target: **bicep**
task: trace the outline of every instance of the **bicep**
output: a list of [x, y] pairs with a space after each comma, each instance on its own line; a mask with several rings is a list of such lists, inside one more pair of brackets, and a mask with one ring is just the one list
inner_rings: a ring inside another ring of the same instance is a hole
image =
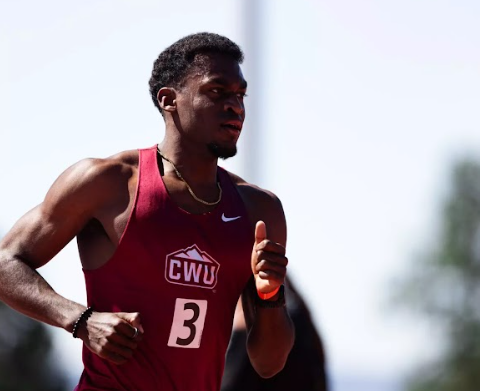
[[21, 217], [3, 239], [1, 243], [0, 248], [11, 257], [17, 257], [33, 268], [41, 267], [49, 261], [76, 236], [90, 219], [100, 199], [96, 182], [89, 173], [89, 169], [92, 165], [87, 162], [80, 162], [64, 172], [51, 187], [42, 203], [31, 210]]
[[1, 247], [4, 249], [13, 257], [19, 258], [33, 268], [38, 268], [42, 266], [52, 259], [59, 251], [69, 243], [84, 224], [83, 219], [79, 219], [74, 216], [67, 216], [56, 213], [48, 209], [46, 205], [40, 204], [20, 218], [3, 239]]

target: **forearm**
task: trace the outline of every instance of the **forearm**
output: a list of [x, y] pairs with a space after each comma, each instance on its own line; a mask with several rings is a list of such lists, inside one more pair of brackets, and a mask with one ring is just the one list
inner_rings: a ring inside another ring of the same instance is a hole
[[290, 352], [294, 342], [294, 327], [285, 307], [277, 308], [261, 308], [257, 306], [255, 315], [252, 326], [247, 338], [247, 349], [252, 365], [260, 376], [267, 378], [273, 376], [282, 370]]
[[27, 316], [50, 325], [62, 328], [70, 332], [72, 331], [74, 322], [85, 308], [84, 306], [66, 299], [55, 292], [39, 273], [17, 257], [0, 250], [0, 300], [4, 302], [11, 307]]

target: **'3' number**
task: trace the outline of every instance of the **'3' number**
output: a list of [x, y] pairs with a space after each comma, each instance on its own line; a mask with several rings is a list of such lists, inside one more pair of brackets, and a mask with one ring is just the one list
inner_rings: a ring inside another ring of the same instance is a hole
[[176, 298], [173, 321], [168, 342], [168, 346], [183, 348], [199, 348], [204, 325], [207, 307], [207, 300], [197, 300]]

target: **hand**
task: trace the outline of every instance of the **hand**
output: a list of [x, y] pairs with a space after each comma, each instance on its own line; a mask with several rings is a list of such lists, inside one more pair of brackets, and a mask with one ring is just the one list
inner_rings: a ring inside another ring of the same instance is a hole
[[251, 265], [255, 280], [257, 290], [262, 293], [270, 293], [278, 287], [283, 284], [286, 274], [286, 267], [289, 261], [285, 256], [286, 248], [280, 244], [273, 242], [267, 239], [267, 232], [265, 223], [262, 221], [258, 221], [255, 228], [255, 242], [253, 248], [251, 260]]
[[[87, 319], [86, 325], [82, 324], [79, 330], [78, 335], [83, 341], [89, 350], [106, 360], [118, 365], [125, 363], [130, 358], [137, 347], [137, 343], [142, 340], [142, 336], [144, 332], [140, 319], [140, 313], [107, 313], [93, 312], [91, 316]], [[136, 332], [135, 329], [139, 330], [135, 337]]]

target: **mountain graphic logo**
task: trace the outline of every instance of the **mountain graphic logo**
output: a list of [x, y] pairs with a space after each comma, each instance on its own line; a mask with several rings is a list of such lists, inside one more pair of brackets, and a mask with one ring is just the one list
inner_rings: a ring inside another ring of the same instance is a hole
[[209, 289], [213, 289], [216, 285], [220, 264], [207, 253], [201, 250], [195, 244], [187, 248], [176, 251], [166, 256], [165, 273], [165, 278], [169, 283]]

